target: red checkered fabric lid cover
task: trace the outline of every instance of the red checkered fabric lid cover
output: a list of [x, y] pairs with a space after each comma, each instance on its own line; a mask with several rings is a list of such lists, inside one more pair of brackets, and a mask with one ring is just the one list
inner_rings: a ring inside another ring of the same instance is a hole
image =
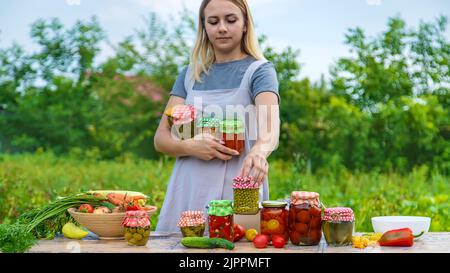
[[197, 113], [195, 108], [191, 105], [179, 105], [175, 106], [171, 114], [171, 115], [173, 119], [173, 123], [179, 125], [179, 124], [183, 124], [191, 122], [195, 119]]
[[184, 211], [181, 216], [177, 225], [178, 227], [197, 226], [205, 223], [205, 219], [204, 216], [203, 211], [196, 211], [190, 210], [188, 211]]
[[136, 210], [132, 211], [127, 211], [122, 223], [123, 227], [149, 227], [151, 224], [149, 216], [148, 216], [146, 211], [142, 210]]
[[252, 189], [259, 188], [260, 185], [254, 180], [254, 177], [250, 176], [245, 177], [239, 176], [238, 176], [233, 179], [234, 182], [233, 185], [234, 190], [235, 189]]
[[314, 192], [300, 191], [293, 191], [291, 194], [291, 204], [296, 205], [308, 203], [311, 204], [318, 206], [319, 206], [320, 203], [319, 198], [319, 193]]
[[352, 209], [351, 208], [343, 207], [336, 207], [334, 208], [326, 208], [324, 211], [324, 216], [323, 220], [326, 221], [354, 221], [354, 214]]

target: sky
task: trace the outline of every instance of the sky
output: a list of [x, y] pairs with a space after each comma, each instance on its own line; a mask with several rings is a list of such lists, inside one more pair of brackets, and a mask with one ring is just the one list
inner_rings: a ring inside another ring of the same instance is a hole
[[[432, 22], [440, 15], [445, 15], [450, 18], [450, 0], [248, 0], [254, 18], [257, 35], [263, 34], [268, 37], [268, 44], [276, 49], [281, 50], [289, 46], [300, 51], [298, 61], [303, 65], [299, 76], [318, 80], [322, 74], [328, 76], [330, 66], [340, 57], [349, 55], [348, 48], [344, 43], [344, 36], [349, 28], [362, 27], [368, 36], [374, 36], [384, 31], [389, 17], [399, 16], [406, 21], [408, 28], [416, 27], [420, 21]], [[26, 0], [0, 0], [0, 48], [9, 47], [13, 41], [23, 46], [30, 53], [38, 48], [30, 39], [30, 25], [39, 18], [58, 17], [65, 26], [70, 27], [79, 19], [85, 20], [96, 14], [111, 43], [116, 44], [127, 36], [133, 34], [135, 30], [144, 27], [143, 17], [154, 11], [164, 20], [169, 20], [170, 15], [177, 16], [184, 5], [195, 15], [202, 0], [40, 0], [36, 1]], [[105, 42], [102, 46], [102, 52], [99, 57], [99, 61], [113, 54], [113, 50]], [[450, 38], [450, 23], [446, 32]]]

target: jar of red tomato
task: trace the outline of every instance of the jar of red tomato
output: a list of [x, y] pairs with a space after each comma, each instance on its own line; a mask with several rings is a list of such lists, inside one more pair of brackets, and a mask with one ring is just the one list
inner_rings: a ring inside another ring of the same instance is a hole
[[229, 148], [238, 151], [240, 154], [244, 150], [245, 130], [244, 123], [240, 120], [236, 119], [232, 120], [226, 119], [221, 122], [222, 141], [224, 141], [224, 145]]
[[209, 202], [208, 211], [209, 233], [209, 238], [222, 238], [233, 242], [234, 238], [234, 234], [233, 225], [234, 227], [233, 215], [232, 200], [213, 200]]
[[263, 201], [262, 204], [260, 227], [261, 234], [268, 235], [270, 237], [274, 235], [282, 235], [287, 242], [289, 240], [288, 219], [288, 210], [286, 209], [287, 203], [279, 201]]
[[289, 210], [289, 234], [292, 244], [299, 245], [318, 245], [321, 239], [321, 230], [322, 220], [321, 216], [322, 208], [319, 198], [319, 193], [314, 192], [295, 191], [291, 193], [291, 198]]

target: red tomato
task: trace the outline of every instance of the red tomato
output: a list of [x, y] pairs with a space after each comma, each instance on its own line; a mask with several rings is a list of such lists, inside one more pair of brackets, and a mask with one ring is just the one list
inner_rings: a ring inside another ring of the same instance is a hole
[[319, 217], [313, 217], [310, 222], [311, 229], [312, 228], [321, 228], [321, 218]]
[[267, 246], [269, 242], [269, 237], [267, 235], [261, 234], [257, 234], [259, 235], [256, 235], [253, 241], [254, 246], [257, 248], [263, 248], [267, 247]]
[[273, 235], [272, 238], [272, 245], [276, 248], [282, 248], [286, 245], [286, 241], [284, 237], [281, 235]]
[[297, 221], [304, 223], [308, 223], [310, 220], [310, 216], [309, 212], [305, 210], [302, 210], [297, 213]]
[[301, 236], [301, 234], [300, 233], [296, 231], [291, 231], [289, 235], [290, 239], [293, 244], [299, 244]]
[[93, 205], [87, 204], [83, 204], [79, 207], [79, 211], [83, 213], [93, 213], [94, 209], [92, 206]]
[[246, 231], [244, 227], [238, 224], [234, 224], [234, 242], [236, 242], [240, 240], [244, 237]]
[[312, 242], [317, 243], [315, 242], [320, 242], [321, 236], [321, 230], [311, 230], [309, 234], [309, 236]]
[[295, 230], [300, 233], [303, 234], [307, 232], [308, 228], [308, 226], [306, 224], [302, 223], [296, 223], [295, 226]]

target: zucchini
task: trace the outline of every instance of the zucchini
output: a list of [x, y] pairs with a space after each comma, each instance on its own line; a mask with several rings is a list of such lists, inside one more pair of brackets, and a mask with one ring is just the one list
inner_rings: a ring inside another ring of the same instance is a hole
[[225, 239], [219, 238], [197, 237], [185, 237], [181, 240], [181, 244], [186, 247], [191, 248], [224, 248], [230, 250], [234, 249], [234, 243], [231, 242]]

